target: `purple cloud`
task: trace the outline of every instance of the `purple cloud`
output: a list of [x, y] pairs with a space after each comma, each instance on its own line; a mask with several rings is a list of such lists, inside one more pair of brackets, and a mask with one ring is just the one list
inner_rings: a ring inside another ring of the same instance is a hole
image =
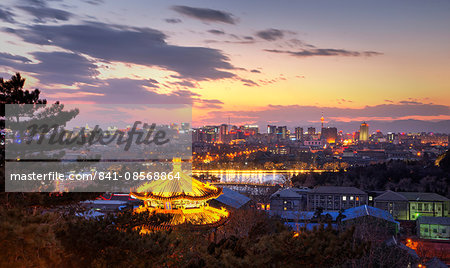
[[235, 68], [229, 63], [229, 58], [223, 54], [220, 50], [202, 47], [186, 47], [167, 44], [165, 40], [167, 36], [156, 29], [119, 26], [100, 23], [87, 23], [82, 25], [34, 25], [27, 28], [17, 30], [9, 28], [8, 32], [18, 34], [25, 42], [41, 45], [49, 45], [88, 55], [95, 58], [107, 61], [114, 61], [144, 65], [149, 67], [158, 66], [178, 73], [180, 77], [198, 80], [210, 80], [235, 77], [230, 71]]
[[206, 22], [219, 22], [231, 24], [235, 24], [236, 22], [234, 16], [230, 13], [218, 10], [203, 8], [199, 8], [184, 6], [173, 6], [172, 9], [177, 12], [183, 15]]

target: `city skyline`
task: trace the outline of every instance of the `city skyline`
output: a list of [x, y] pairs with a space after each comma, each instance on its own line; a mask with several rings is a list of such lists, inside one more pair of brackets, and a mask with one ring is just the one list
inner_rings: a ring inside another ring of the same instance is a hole
[[40, 88], [44, 97], [51, 101], [59, 100], [63, 103], [193, 103], [193, 126], [226, 123], [230, 118], [233, 124], [270, 124], [294, 126], [318, 126], [320, 115], [325, 113], [326, 123], [342, 129], [366, 121], [380, 129], [398, 125], [406, 131], [419, 131], [450, 132], [450, 100], [448, 85], [450, 29], [448, 29], [450, 4], [444, 0], [426, 4], [419, 1], [363, 3], [349, 0], [343, 4], [330, 1], [323, 3], [291, 2], [280, 5], [271, 2], [257, 3], [253, 1], [240, 2], [174, 1], [169, 2], [133, 3], [90, 1], [71, 2], [57, 1], [22, 0], [18, 2], [8, 1], [0, 5], [0, 20], [2, 35], [0, 57], [0, 76], [7, 80], [17, 70], [27, 78], [26, 88]]

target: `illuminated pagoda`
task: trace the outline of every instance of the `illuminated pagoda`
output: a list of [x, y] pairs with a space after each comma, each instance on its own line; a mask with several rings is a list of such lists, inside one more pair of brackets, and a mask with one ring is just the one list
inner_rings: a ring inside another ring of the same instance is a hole
[[173, 174], [179, 174], [179, 178], [171, 180], [160, 180], [145, 184], [137, 188], [136, 191], [131, 192], [131, 196], [144, 201], [144, 205], [134, 210], [138, 213], [146, 211], [158, 214], [169, 214], [172, 216], [170, 221], [164, 225], [155, 227], [154, 229], [168, 229], [176, 226], [187, 225], [197, 227], [216, 227], [223, 224], [227, 220], [229, 213], [225, 208], [218, 209], [210, 206], [206, 201], [219, 197], [222, 193], [222, 188], [218, 188], [211, 185], [203, 183], [189, 176], [182, 172], [180, 159], [173, 160]]

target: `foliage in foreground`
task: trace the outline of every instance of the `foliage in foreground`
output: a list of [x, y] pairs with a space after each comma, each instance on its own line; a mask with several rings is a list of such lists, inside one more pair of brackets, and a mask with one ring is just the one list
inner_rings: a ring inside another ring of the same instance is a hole
[[[38, 266], [53, 267], [57, 266], [72, 267], [257, 267], [353, 267], [357, 266], [374, 267], [384, 266], [388, 264], [401, 264], [408, 263], [408, 259], [392, 248], [356, 238], [354, 228], [339, 231], [323, 226], [311, 231], [304, 230], [297, 236], [291, 231], [259, 212], [243, 211], [242, 215], [230, 220], [228, 225], [217, 228], [215, 239], [211, 230], [196, 231], [181, 228], [170, 231], [162, 231], [141, 235], [138, 226], [159, 224], [170, 219], [152, 214], [135, 214], [127, 212], [95, 219], [86, 219], [82, 217], [66, 216], [56, 213], [9, 209], [0, 209], [0, 220], [0, 266], [21, 266], [25, 267]], [[237, 227], [244, 214], [248, 216], [246, 232], [241, 232]]]

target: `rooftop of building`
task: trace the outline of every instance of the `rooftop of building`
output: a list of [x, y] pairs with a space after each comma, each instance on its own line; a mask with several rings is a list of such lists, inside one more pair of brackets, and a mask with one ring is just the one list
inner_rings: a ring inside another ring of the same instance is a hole
[[318, 186], [310, 191], [310, 193], [329, 194], [348, 194], [363, 195], [367, 194], [367, 193], [355, 187], [334, 186]]
[[377, 208], [365, 205], [361, 206], [347, 209], [343, 214], [346, 216], [343, 220], [344, 221], [354, 219], [359, 217], [370, 216], [382, 219], [388, 221], [393, 222], [398, 224], [398, 222], [394, 220], [393, 216], [388, 212], [384, 210]]
[[280, 189], [276, 192], [273, 194], [272, 194], [270, 198], [279, 198], [277, 197], [286, 198], [300, 198], [302, 193], [306, 193], [311, 190], [304, 188], [297, 188], [294, 187], [290, 188], [286, 188]]
[[[345, 216], [342, 221], [352, 220], [361, 217], [370, 216], [381, 219], [398, 224], [394, 219], [390, 213], [384, 210], [369, 206], [365, 205], [361, 206], [347, 209], [341, 214]], [[307, 221], [313, 219], [316, 212], [312, 211], [282, 211], [280, 217], [283, 219], [293, 221]], [[336, 221], [336, 220], [339, 215], [339, 211], [323, 211], [321, 215], [330, 214], [332, 221]]]
[[435, 193], [413, 192], [394, 192], [389, 190], [375, 198], [376, 201], [385, 200], [411, 201], [450, 201], [450, 199]]
[[219, 197], [214, 200], [216, 200], [226, 205], [234, 208], [237, 209], [241, 207], [251, 200], [251, 199], [244, 195], [225, 187], [223, 189], [223, 194], [219, 196]]

